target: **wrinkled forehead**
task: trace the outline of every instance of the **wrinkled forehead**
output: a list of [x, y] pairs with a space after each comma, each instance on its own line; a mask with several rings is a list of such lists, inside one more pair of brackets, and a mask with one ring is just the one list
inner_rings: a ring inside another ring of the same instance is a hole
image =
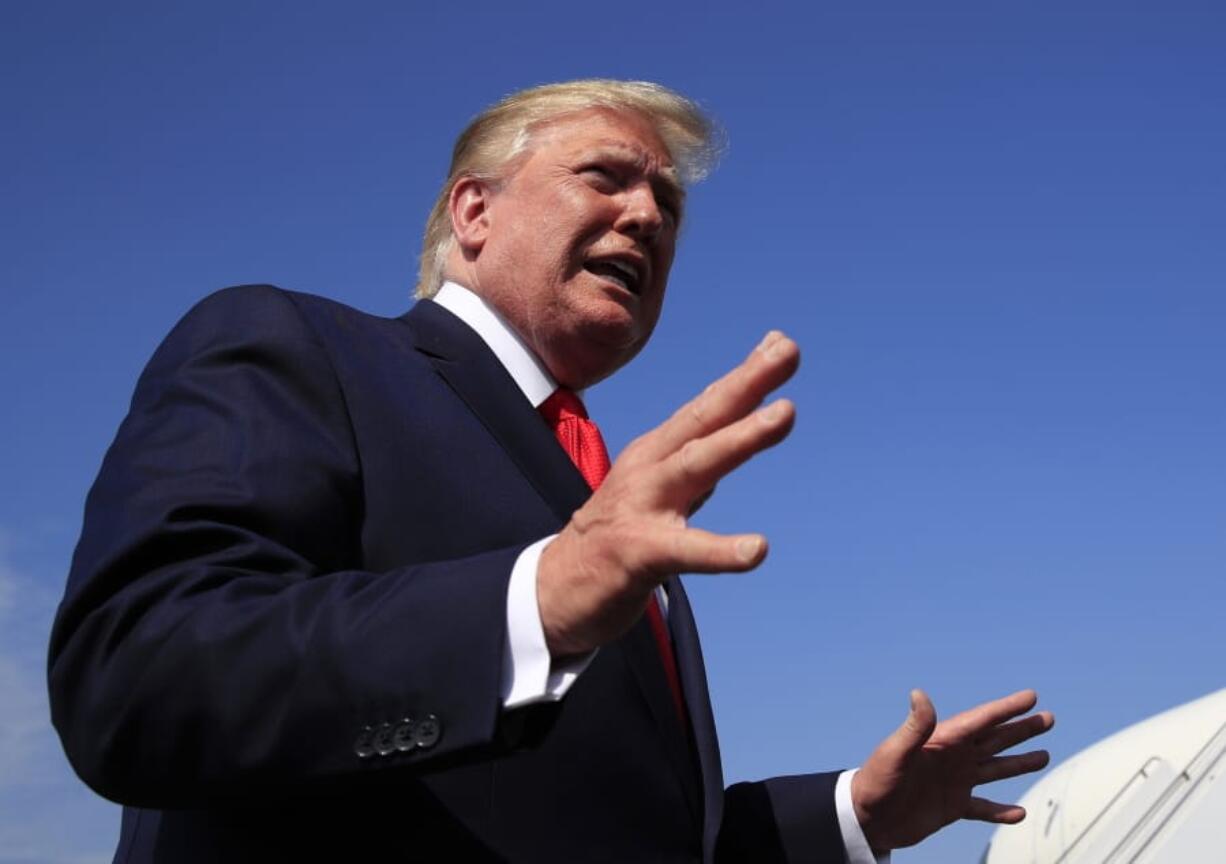
[[632, 163], [645, 173], [653, 174], [683, 194], [684, 187], [669, 148], [652, 119], [637, 112], [600, 108], [592, 108], [545, 120], [526, 128], [517, 138], [512, 147], [512, 171], [519, 167], [519, 157], [530, 158], [535, 154], [550, 155], [569, 159], [608, 156]]

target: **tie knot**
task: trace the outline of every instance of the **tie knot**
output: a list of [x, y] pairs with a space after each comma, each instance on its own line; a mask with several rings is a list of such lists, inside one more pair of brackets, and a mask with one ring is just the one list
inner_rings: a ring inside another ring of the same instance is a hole
[[588, 484], [593, 489], [597, 488], [608, 474], [610, 466], [608, 454], [597, 426], [589, 419], [582, 403], [572, 391], [565, 389], [558, 389], [540, 407], [539, 411], [552, 428], [558, 441]]
[[564, 417], [571, 416], [587, 419], [588, 415], [582, 402], [574, 392], [565, 388], [558, 388], [540, 406], [539, 411], [555, 428]]

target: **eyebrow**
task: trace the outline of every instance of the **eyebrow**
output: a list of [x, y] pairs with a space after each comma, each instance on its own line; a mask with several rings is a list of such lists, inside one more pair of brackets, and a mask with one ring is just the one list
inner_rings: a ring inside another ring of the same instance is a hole
[[[646, 161], [645, 153], [638, 148], [629, 146], [617, 140], [597, 141], [594, 147], [583, 152], [582, 156], [591, 158], [607, 156], [626, 160], [636, 165], [640, 170], [644, 170]], [[685, 202], [686, 190], [680, 180], [680, 174], [676, 167], [670, 164], [659, 169], [654, 176], [660, 180], [665, 188], [676, 200], [679, 205]]]

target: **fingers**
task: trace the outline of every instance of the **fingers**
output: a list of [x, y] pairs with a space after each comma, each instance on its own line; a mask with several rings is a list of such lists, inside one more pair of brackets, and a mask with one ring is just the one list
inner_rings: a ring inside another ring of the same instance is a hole
[[713, 495], [715, 491], [715, 486], [712, 486], [694, 499], [691, 503], [687, 513], [687, 518], [694, 516]]
[[936, 724], [936, 713], [929, 697], [921, 690], [915, 689], [910, 692], [910, 710], [902, 725], [883, 742], [874, 753], [874, 757], [879, 755], [887, 760], [891, 765], [891, 771], [903, 764], [911, 754], [921, 749], [931, 736]]
[[942, 743], [958, 743], [973, 740], [986, 731], [1014, 717], [1025, 713], [1033, 708], [1037, 702], [1037, 694], [1031, 689], [1020, 691], [965, 711], [944, 721], [937, 733]]
[[908, 716], [900, 730], [908, 740], [909, 749], [919, 749], [931, 737], [936, 725], [936, 714], [935, 709], [930, 699], [924, 691], [914, 688], [910, 693], [910, 710]]
[[768, 549], [766, 538], [759, 534], [722, 535], [694, 528], [682, 528], [660, 533], [653, 538], [646, 538], [642, 552], [650, 570], [662, 574], [743, 572], [757, 567], [766, 556]]
[[1049, 730], [1054, 726], [1054, 714], [1044, 711], [998, 727], [987, 733], [980, 742], [981, 749], [987, 753], [999, 753]]
[[688, 441], [705, 436], [749, 414], [766, 396], [790, 378], [799, 366], [800, 354], [797, 344], [778, 331], [771, 331], [740, 365], [708, 387], [704, 392], [678, 410], [672, 417], [640, 440], [640, 448], [648, 458], [662, 459], [675, 452]]
[[1026, 753], [989, 759], [980, 764], [979, 778], [978, 783], [986, 783], [1006, 779], [1041, 770], [1050, 762], [1050, 755], [1044, 750], [1039, 750]]
[[969, 801], [963, 818], [979, 821], [1001, 824], [1016, 824], [1025, 818], [1026, 812], [1023, 807], [1016, 805], [1006, 805], [977, 797], [972, 797]]
[[795, 419], [795, 408], [789, 400], [782, 399], [704, 437], [690, 440], [668, 458], [665, 468], [671, 482], [665, 484], [669, 494], [679, 496], [685, 501], [691, 501], [704, 490], [712, 488], [719, 480], [757, 453], [782, 441], [792, 429]]

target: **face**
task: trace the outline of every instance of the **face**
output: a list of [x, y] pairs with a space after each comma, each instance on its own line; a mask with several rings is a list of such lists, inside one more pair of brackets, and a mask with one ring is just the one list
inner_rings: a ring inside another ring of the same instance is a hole
[[509, 177], [485, 193], [483, 242], [469, 256], [471, 287], [501, 312], [561, 384], [578, 389], [602, 379], [629, 361], [645, 345], [658, 319], [673, 258], [683, 196], [667, 149], [649, 122], [639, 116], [599, 109], [573, 115], [535, 130], [527, 152]]

